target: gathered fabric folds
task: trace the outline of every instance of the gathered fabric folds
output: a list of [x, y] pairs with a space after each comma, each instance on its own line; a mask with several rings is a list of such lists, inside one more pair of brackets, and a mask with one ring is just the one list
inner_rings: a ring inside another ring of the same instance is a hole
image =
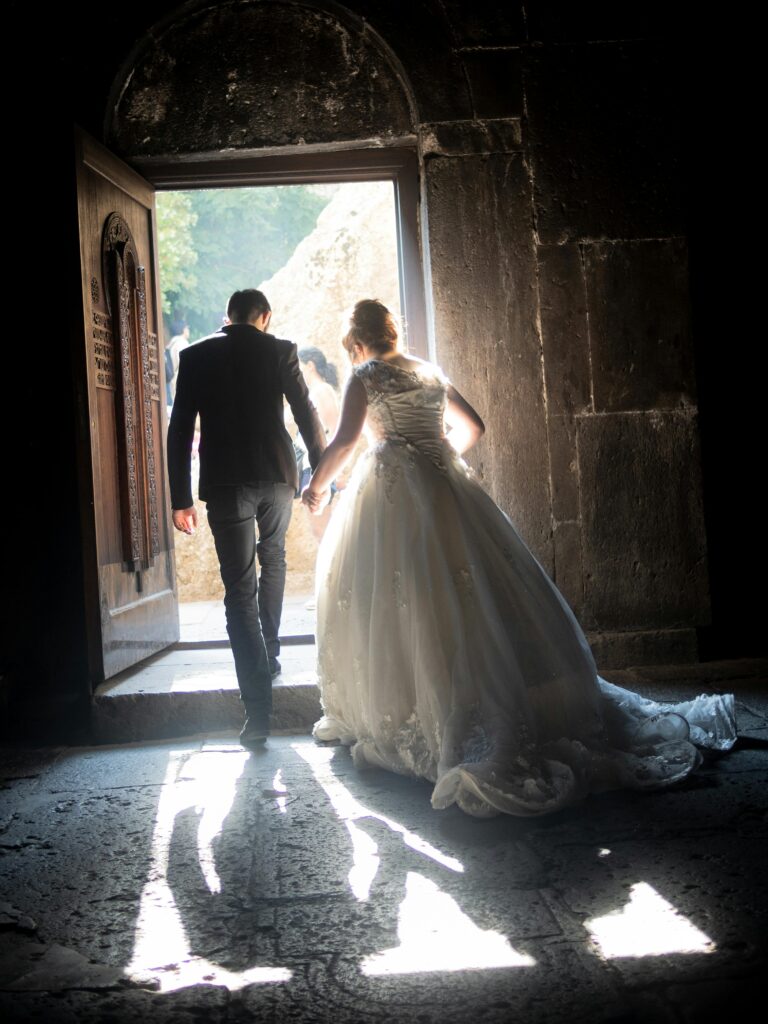
[[317, 608], [318, 671], [324, 714], [314, 727], [314, 737], [349, 744], [354, 761], [433, 781], [432, 806], [442, 809], [454, 803], [471, 815], [538, 815], [558, 810], [593, 792], [624, 787], [647, 789], [676, 783], [700, 764], [702, 747], [727, 750], [737, 737], [733, 695], [700, 696], [682, 704], [659, 704], [599, 678], [588, 643], [569, 606], [505, 514], [485, 492], [442, 434], [447, 380], [435, 366], [414, 372], [384, 361], [371, 360], [354, 369], [367, 390], [370, 448], [359, 460], [329, 524], [317, 558]]

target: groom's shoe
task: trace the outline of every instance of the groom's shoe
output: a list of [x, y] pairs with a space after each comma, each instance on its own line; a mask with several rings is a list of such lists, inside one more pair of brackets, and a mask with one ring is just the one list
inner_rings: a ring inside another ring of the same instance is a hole
[[247, 709], [245, 722], [239, 737], [241, 745], [248, 748], [258, 748], [265, 744], [270, 732], [269, 716], [259, 712], [254, 712]]

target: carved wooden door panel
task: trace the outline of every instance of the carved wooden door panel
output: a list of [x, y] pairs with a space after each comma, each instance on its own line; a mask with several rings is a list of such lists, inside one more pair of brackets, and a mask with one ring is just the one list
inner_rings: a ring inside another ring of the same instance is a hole
[[151, 185], [84, 133], [77, 132], [77, 185], [82, 287], [84, 349], [76, 363], [81, 417], [81, 482], [92, 675], [96, 684], [175, 642], [179, 637], [178, 610], [164, 448], [166, 424], [162, 328], [157, 274], [154, 193]]

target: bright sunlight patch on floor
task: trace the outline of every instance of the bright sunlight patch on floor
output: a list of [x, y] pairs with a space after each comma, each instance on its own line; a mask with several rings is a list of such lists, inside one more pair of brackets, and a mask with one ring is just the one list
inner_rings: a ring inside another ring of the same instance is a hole
[[648, 883], [640, 882], [631, 887], [629, 901], [623, 908], [602, 917], [586, 921], [585, 926], [605, 958], [633, 957], [688, 953], [710, 953], [716, 950], [716, 944], [665, 900]]
[[[455, 900], [422, 874], [408, 871], [405, 880], [405, 896], [398, 911], [398, 933], [400, 945], [365, 958], [361, 964], [362, 973], [370, 976], [501, 968], [535, 965], [535, 960], [514, 950], [503, 934], [479, 928], [461, 909]], [[356, 822], [362, 819], [374, 819], [383, 824], [407, 846], [440, 867], [456, 873], [463, 873], [463, 865], [456, 859], [439, 850], [399, 823], [368, 808], [356, 799], [334, 772], [330, 764], [334, 749], [297, 744], [292, 748], [309, 764], [317, 781], [327, 794], [337, 815], [346, 825], [352, 842], [353, 862], [348, 878], [353, 893], [358, 900], [367, 900], [381, 862], [378, 844]]]
[[275, 797], [275, 804], [280, 813], [285, 814], [286, 810], [287, 798], [285, 794], [287, 794], [287, 787], [283, 784], [282, 777], [282, 769], [278, 769], [274, 777], [272, 787]]
[[132, 959], [125, 972], [129, 977], [157, 983], [162, 993], [197, 984], [217, 984], [235, 990], [251, 984], [289, 981], [292, 975], [289, 970], [275, 967], [254, 967], [242, 972], [233, 972], [191, 953], [187, 936], [168, 879], [170, 845], [177, 816], [191, 806], [200, 816], [197, 835], [197, 850], [199, 865], [209, 891], [216, 894], [221, 887], [213, 853], [213, 842], [220, 833], [235, 798], [237, 782], [250, 755], [238, 746], [229, 751], [217, 750], [200, 753], [171, 752], [165, 779], [160, 793], [153, 835], [147, 881], [141, 897]]
[[365, 958], [360, 966], [364, 975], [375, 976], [440, 971], [476, 970], [536, 965], [534, 959], [513, 949], [506, 938], [498, 932], [478, 928], [450, 895], [443, 892], [430, 880], [415, 872], [407, 872], [406, 895], [399, 908], [398, 923], [399, 946]]

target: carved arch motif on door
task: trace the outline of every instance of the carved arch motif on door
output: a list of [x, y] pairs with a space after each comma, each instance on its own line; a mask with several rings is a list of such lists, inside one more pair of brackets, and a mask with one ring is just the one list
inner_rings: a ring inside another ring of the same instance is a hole
[[108, 316], [100, 315], [94, 329], [97, 385], [115, 392], [122, 543], [124, 571], [139, 572], [151, 567], [160, 547], [152, 402], [160, 402], [159, 370], [156, 335], [148, 332], [145, 268], [140, 265], [130, 228], [120, 214], [112, 211], [105, 221], [102, 233], [102, 276]]

